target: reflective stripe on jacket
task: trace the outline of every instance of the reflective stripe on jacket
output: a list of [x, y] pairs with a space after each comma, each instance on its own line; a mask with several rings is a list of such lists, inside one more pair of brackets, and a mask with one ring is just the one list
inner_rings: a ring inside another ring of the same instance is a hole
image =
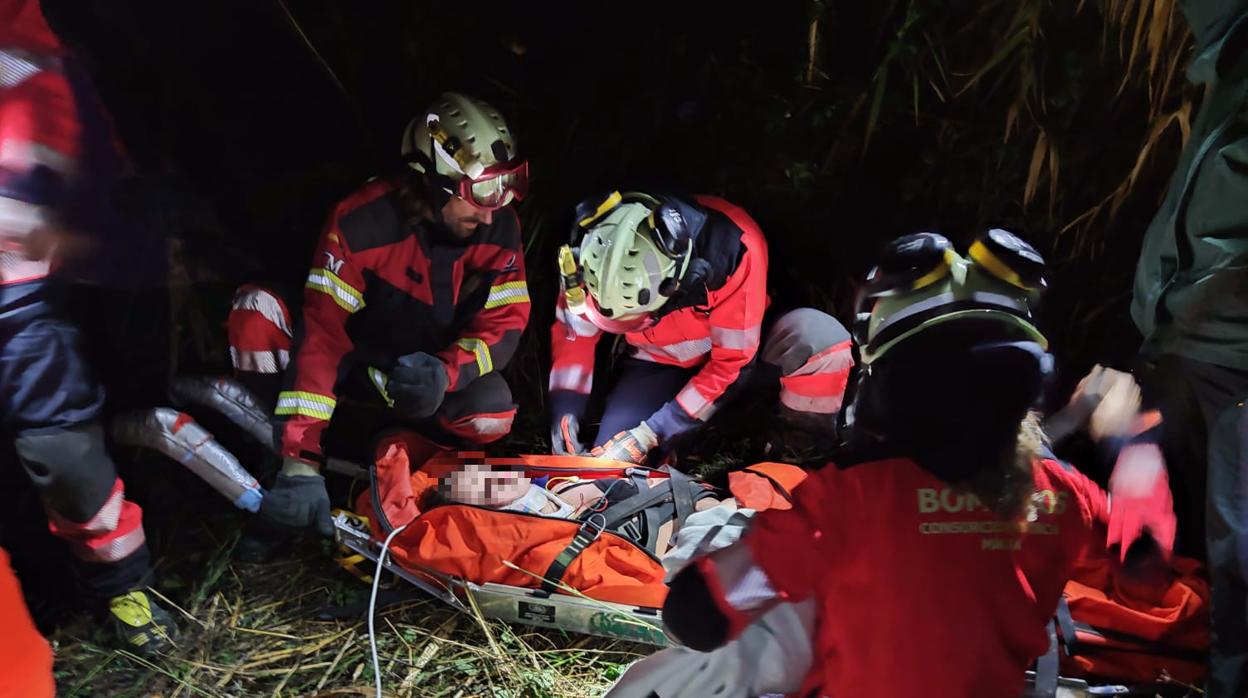
[[514, 354], [530, 312], [519, 223], [512, 209], [497, 211], [491, 225], [481, 225], [470, 239], [456, 244], [447, 240], [448, 232], [431, 223], [408, 223], [403, 214], [396, 183], [375, 180], [339, 204], [328, 223], [307, 278], [301, 324], [297, 325], [285, 390], [279, 396], [276, 414], [287, 417], [282, 438], [283, 455], [313, 457], [321, 455], [320, 437], [336, 406], [338, 379], [355, 367], [374, 377], [391, 369], [399, 357], [422, 350], [441, 359], [449, 378], [448, 392], [460, 391], [478, 377], [503, 368]]

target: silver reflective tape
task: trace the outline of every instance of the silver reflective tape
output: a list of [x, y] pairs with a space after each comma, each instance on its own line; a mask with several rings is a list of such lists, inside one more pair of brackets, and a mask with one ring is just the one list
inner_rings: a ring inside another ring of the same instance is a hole
[[290, 325], [290, 320], [281, 303], [269, 290], [257, 288], [245, 288], [236, 293], [232, 303], [232, 308], [238, 310], [249, 310], [258, 312], [282, 331], [288, 338], [293, 335]]
[[757, 348], [760, 342], [761, 326], [745, 329], [731, 329], [711, 326], [710, 331], [710, 337], [713, 344], [724, 348], [743, 351]]
[[553, 369], [550, 374], [549, 390], [567, 390], [582, 394], [589, 394], [592, 389], [592, 372], [581, 366], [572, 366], [563, 368]]
[[759, 607], [778, 596], [765, 572], [757, 566], [751, 566], [726, 592], [726, 601], [736, 609], [746, 611]]

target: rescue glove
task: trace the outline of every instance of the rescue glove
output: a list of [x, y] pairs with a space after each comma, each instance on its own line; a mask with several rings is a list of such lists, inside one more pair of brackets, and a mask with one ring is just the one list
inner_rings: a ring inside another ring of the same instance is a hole
[[334, 531], [330, 511], [330, 504], [324, 478], [311, 463], [299, 459], [287, 457], [273, 487], [267, 492], [260, 506], [259, 515], [274, 523], [298, 529], [313, 527], [323, 536], [331, 537]]
[[1126, 562], [1128, 551], [1137, 540], [1149, 536], [1155, 541], [1163, 559], [1168, 560], [1172, 551], [1176, 530], [1176, 521], [1164, 458], [1159, 447], [1152, 443], [1137, 443], [1126, 446], [1120, 453], [1109, 483], [1110, 505], [1108, 532], [1106, 543], [1107, 548], [1119, 547], [1120, 561]]
[[443, 363], [432, 355], [422, 352], [416, 352], [399, 358], [397, 366], [391, 371], [387, 387], [396, 411], [403, 416], [410, 419], [425, 419], [433, 415], [442, 404], [449, 382], [449, 378]]
[[644, 420], [638, 426], [626, 431], [621, 431], [604, 444], [592, 450], [591, 455], [600, 458], [630, 463], [639, 465], [645, 463], [648, 453], [659, 445], [659, 440], [656, 434]]
[[579, 437], [579, 419], [573, 414], [562, 414], [551, 427], [551, 439], [552, 453], [556, 455], [581, 455], [586, 451]]
[[1066, 406], [1046, 419], [1044, 423], [1044, 430], [1053, 443], [1057, 443], [1085, 427], [1094, 440], [1117, 437], [1127, 429], [1138, 410], [1140, 401], [1140, 390], [1131, 374], [1104, 367], [1098, 364], [1079, 383]]

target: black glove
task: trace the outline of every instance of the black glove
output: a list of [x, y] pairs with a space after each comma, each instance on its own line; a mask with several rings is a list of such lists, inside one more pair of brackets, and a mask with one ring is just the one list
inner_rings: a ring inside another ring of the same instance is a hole
[[551, 427], [551, 446], [553, 455], [581, 455], [586, 451], [579, 437], [579, 421], [577, 417], [570, 414], [562, 414]]
[[273, 487], [265, 495], [259, 510], [259, 515], [276, 524], [299, 529], [313, 527], [323, 536], [332, 537], [334, 531], [330, 511], [330, 503], [324, 479], [310, 464], [294, 459], [288, 458]]
[[397, 366], [391, 371], [387, 389], [394, 403], [395, 410], [403, 416], [412, 419], [424, 419], [433, 415], [443, 402], [449, 381], [445, 367], [438, 358], [423, 352], [417, 352], [399, 358]]

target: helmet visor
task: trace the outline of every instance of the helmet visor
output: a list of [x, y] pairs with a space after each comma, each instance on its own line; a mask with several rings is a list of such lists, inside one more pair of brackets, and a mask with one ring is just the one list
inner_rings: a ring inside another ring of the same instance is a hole
[[527, 160], [515, 165], [498, 165], [488, 169], [477, 179], [464, 178], [459, 181], [459, 196], [478, 208], [493, 210], [501, 208], [509, 204], [514, 200], [522, 200], [528, 192], [528, 165]]
[[586, 319], [599, 329], [614, 334], [621, 334], [645, 330], [653, 324], [652, 314], [644, 313], [614, 318], [605, 316], [601, 311], [592, 295], [587, 293], [584, 308], [584, 315]]

